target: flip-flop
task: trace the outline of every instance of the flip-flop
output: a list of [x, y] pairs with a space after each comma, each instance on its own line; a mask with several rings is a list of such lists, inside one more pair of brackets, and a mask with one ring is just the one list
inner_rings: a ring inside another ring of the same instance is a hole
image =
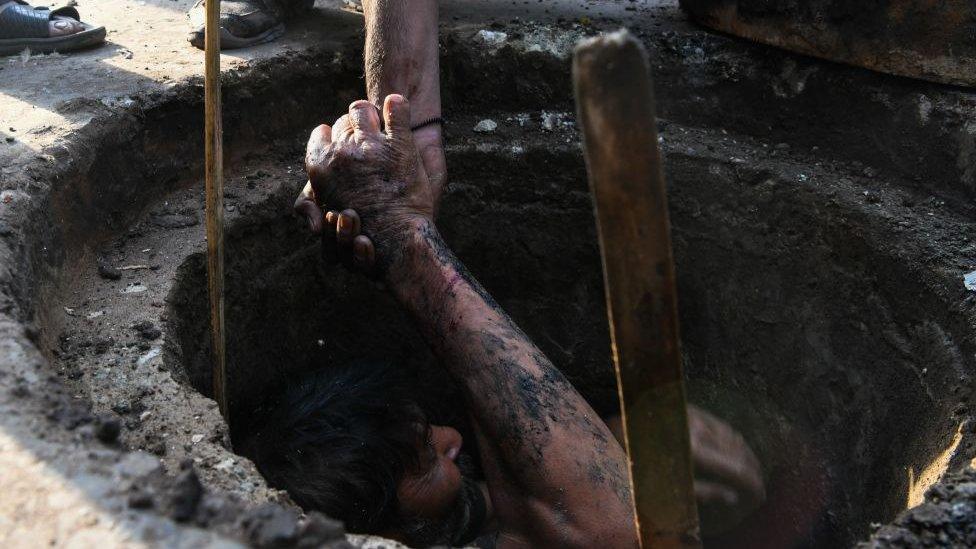
[[[81, 22], [79, 13], [74, 7], [64, 7], [52, 10], [46, 7], [32, 7], [24, 0], [13, 0], [0, 5], [0, 56], [17, 54], [28, 48], [33, 53], [64, 52], [93, 46], [105, 43], [106, 29], [102, 26], [97, 27]], [[58, 16], [72, 18], [80, 23], [85, 29], [73, 34], [53, 37], [49, 36], [49, 22]]]
[[[221, 49], [234, 49], [271, 42], [285, 33], [284, 19], [311, 8], [315, 0], [222, 0], [220, 8], [220, 35]], [[197, 0], [188, 13], [191, 30], [187, 39], [192, 45], [200, 49], [204, 49], [205, 0]]]

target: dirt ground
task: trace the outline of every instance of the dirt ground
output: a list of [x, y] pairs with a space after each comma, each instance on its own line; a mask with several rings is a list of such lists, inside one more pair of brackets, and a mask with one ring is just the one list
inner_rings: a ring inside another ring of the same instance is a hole
[[[974, 294], [963, 287], [963, 275], [976, 269], [974, 96], [967, 91], [887, 77], [753, 46], [696, 28], [672, 2], [445, 2], [442, 13], [442, 67], [452, 187], [445, 199], [443, 230], [461, 257], [600, 411], [615, 407], [593, 224], [578, 225], [590, 210], [569, 85], [568, 52], [579, 37], [626, 25], [648, 46], [657, 79], [662, 141], [668, 164], [687, 368], [692, 397], [742, 430], [765, 464], [771, 502], [746, 524], [711, 540], [717, 546], [839, 546], [869, 538], [871, 546], [969, 545], [976, 518], [971, 507], [972, 405]], [[77, 55], [2, 59], [0, 110], [6, 145], [0, 143], [0, 476], [0, 542], [5, 546], [57, 545], [162, 546], [376, 546], [390, 543], [342, 535], [342, 526], [318, 514], [304, 515], [232, 450], [232, 434], [208, 395], [204, 342], [201, 54], [183, 41], [186, 1], [114, 2], [91, 0], [78, 6], [89, 21], [111, 23], [110, 45]], [[245, 415], [258, 387], [273, 385], [306, 364], [337, 360], [362, 346], [417, 355], [416, 334], [374, 287], [319, 263], [316, 246], [289, 210], [302, 181], [301, 154], [308, 130], [361, 95], [361, 18], [352, 7], [320, 1], [310, 20], [292, 26], [284, 41], [223, 56], [227, 147], [228, 307], [231, 364], [245, 374], [232, 381], [235, 411]], [[374, 343], [329, 329], [328, 313], [294, 326], [313, 303], [369, 302], [361, 320], [386, 319]], [[927, 502], [895, 518], [934, 484]], [[531, 219], [528, 235], [507, 219]], [[312, 285], [316, 300], [296, 291]]]

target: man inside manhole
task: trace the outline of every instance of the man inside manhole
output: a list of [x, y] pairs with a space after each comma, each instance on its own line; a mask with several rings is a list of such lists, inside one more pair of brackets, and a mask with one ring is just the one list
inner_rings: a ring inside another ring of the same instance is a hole
[[[328, 205], [322, 226], [334, 253], [347, 264], [380, 278], [414, 320], [446, 372], [460, 386], [466, 412], [473, 427], [484, 480], [480, 482], [466, 472], [463, 441], [455, 429], [430, 423], [397, 365], [364, 363], [325, 368], [292, 392], [246, 445], [264, 475], [304, 506], [343, 520], [351, 531], [379, 534], [417, 546], [464, 544], [483, 536], [499, 547], [632, 547], [636, 544], [625, 455], [612, 430], [474, 278], [442, 239], [434, 222], [435, 198], [414, 141], [408, 101], [400, 95], [389, 95], [380, 111], [368, 101], [356, 101], [333, 126], [319, 125], [310, 138], [305, 162], [311, 186], [300, 200]], [[739, 434], [704, 412], [692, 411], [691, 421], [698, 499], [749, 512], [764, 498], [764, 489], [758, 462]]]

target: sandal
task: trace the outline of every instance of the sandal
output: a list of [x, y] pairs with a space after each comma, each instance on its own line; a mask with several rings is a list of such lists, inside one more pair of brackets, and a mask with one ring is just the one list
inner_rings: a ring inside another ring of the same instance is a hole
[[[12, 0], [0, 5], [0, 55], [14, 55], [28, 49], [33, 53], [41, 53], [62, 52], [94, 46], [104, 43], [107, 30], [102, 26], [97, 27], [81, 22], [79, 12], [73, 7], [63, 7], [52, 10], [46, 7], [32, 7], [24, 0]], [[81, 31], [71, 34], [50, 37], [49, 24], [57, 17], [64, 17], [73, 19], [83, 27]]]
[[[220, 35], [221, 49], [235, 49], [270, 42], [281, 36], [285, 32], [284, 18], [303, 9], [311, 8], [315, 0], [293, 0], [289, 2], [284, 0], [222, 0], [220, 7]], [[191, 29], [188, 40], [193, 46], [204, 50], [205, 26], [205, 0], [197, 0], [188, 13]]]

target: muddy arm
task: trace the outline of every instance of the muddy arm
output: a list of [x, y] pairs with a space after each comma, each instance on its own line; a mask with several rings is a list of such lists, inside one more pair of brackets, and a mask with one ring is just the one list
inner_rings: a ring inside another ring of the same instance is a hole
[[599, 417], [559, 371], [523, 333], [448, 248], [431, 222], [418, 223], [399, 260], [392, 266], [387, 279], [401, 302], [410, 310], [452, 376], [461, 384], [478, 433], [492, 500], [500, 526], [499, 546], [633, 547], [636, 543], [623, 450]]
[[358, 212], [363, 234], [375, 248], [377, 267], [400, 302], [410, 311], [449, 372], [460, 383], [480, 436], [481, 449], [502, 546], [561, 547], [632, 547], [636, 544], [623, 451], [602, 421], [562, 375], [508, 317], [445, 245], [433, 223], [433, 205], [428, 181], [419, 164], [413, 136], [409, 103], [400, 95], [390, 95], [383, 104], [383, 131], [375, 108], [368, 101], [356, 101], [333, 127], [322, 125], [312, 132], [306, 154], [306, 170], [317, 195], [330, 197], [330, 207]]
[[[407, 98], [411, 104], [410, 126], [413, 145], [418, 150], [424, 186], [429, 186], [435, 214], [447, 179], [447, 171], [442, 139], [442, 125], [438, 123], [424, 123], [441, 117], [441, 105], [439, 79], [438, 20], [438, 0], [364, 0], [363, 5], [366, 23], [365, 74], [369, 101], [379, 109], [387, 95], [397, 94]], [[326, 256], [334, 259], [335, 239], [329, 232], [335, 230], [335, 221], [327, 222], [310, 180], [295, 201], [295, 212], [306, 218], [313, 233], [326, 232], [323, 244], [327, 248]]]

